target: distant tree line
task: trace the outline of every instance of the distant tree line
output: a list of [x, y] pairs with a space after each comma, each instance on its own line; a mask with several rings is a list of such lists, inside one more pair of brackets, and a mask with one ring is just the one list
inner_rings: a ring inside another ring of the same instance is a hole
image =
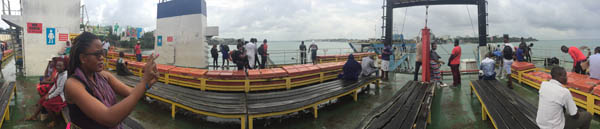
[[143, 34], [141, 38], [137, 39], [132, 37], [128, 40], [121, 40], [121, 36], [114, 34], [110, 33], [108, 36], [104, 37], [99, 37], [103, 40], [108, 40], [111, 44], [112, 45], [117, 47], [124, 48], [133, 49], [138, 41], [140, 41], [141, 47], [143, 49], [154, 49], [155, 38], [154, 35], [154, 31], [150, 31], [152, 32], [147, 32]]

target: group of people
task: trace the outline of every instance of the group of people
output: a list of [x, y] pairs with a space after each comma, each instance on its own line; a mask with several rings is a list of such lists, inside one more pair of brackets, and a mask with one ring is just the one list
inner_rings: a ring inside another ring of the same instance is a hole
[[[222, 60], [223, 64], [221, 66], [222, 69], [228, 69], [229, 61], [232, 61], [236, 65], [238, 70], [251, 69], [263, 69], [267, 67], [267, 62], [269, 54], [268, 51], [268, 43], [267, 39], [263, 39], [263, 44], [257, 47], [257, 38], [251, 38], [250, 41], [244, 41], [240, 39], [236, 42], [238, 42], [236, 46], [237, 50], [230, 51], [229, 47], [226, 45], [219, 45], [220, 49], [217, 49], [217, 45], [213, 45], [210, 51], [211, 55], [213, 59], [213, 64], [212, 64], [215, 69], [219, 67], [218, 62], [219, 54], [220, 52], [222, 56]], [[300, 57], [300, 64], [307, 64], [307, 51], [311, 54], [312, 63], [315, 64], [317, 63], [317, 52], [319, 49], [317, 44], [313, 41], [308, 48], [304, 43], [304, 41], [302, 41], [299, 47]], [[227, 62], [227, 65], [224, 64]]]
[[[101, 42], [98, 36], [88, 32], [84, 32], [75, 38], [67, 56], [57, 57], [52, 60], [37, 89], [40, 96], [36, 110], [33, 115], [25, 120], [33, 120], [37, 119], [40, 112], [47, 114], [52, 118], [56, 118], [63, 108], [68, 108], [71, 121], [67, 126], [73, 128], [122, 128], [121, 123], [132, 111], [147, 90], [151, 89], [153, 84], [157, 81], [159, 74], [154, 61], [157, 57], [152, 54], [149, 57], [146, 64], [143, 68], [143, 76], [139, 83], [133, 88], [127, 86], [109, 72], [104, 71], [105, 44]], [[121, 62], [123, 57], [124, 53], [119, 53]], [[59, 119], [55, 119], [47, 126], [53, 126], [54, 121]], [[117, 99], [117, 95], [122, 96], [122, 99]], [[140, 49], [137, 46], [136, 51]]]
[[38, 93], [40, 97], [37, 104], [33, 115], [25, 119], [28, 120], [36, 120], [41, 112], [45, 118], [49, 118], [53, 120], [46, 126], [52, 129], [56, 124], [56, 120], [58, 120], [60, 115], [57, 113], [61, 112], [62, 108], [66, 106], [66, 101], [64, 92], [64, 88], [67, 77], [67, 73], [65, 69], [66, 63], [66, 58], [59, 58], [61, 57], [53, 59], [45, 73], [37, 88]]
[[588, 56], [584, 55], [580, 48], [573, 46], [569, 47], [565, 46], [561, 46], [561, 51], [569, 54], [573, 61], [573, 65], [572, 72], [578, 73], [579, 74], [590, 75], [590, 78], [596, 79], [600, 80], [600, 45], [599, 47], [595, 47], [594, 51], [592, 53], [592, 50], [586, 46], [581, 47], [582, 49], [586, 49], [590, 52], [588, 52]]
[[[599, 64], [596, 64], [600, 61], [596, 56], [600, 48], [596, 47], [594, 51], [594, 55], [592, 55], [592, 53], [591, 49], [586, 46], [582, 46], [581, 49], [577, 47], [573, 46], [569, 47], [565, 46], [561, 46], [561, 51], [565, 53], [568, 53], [573, 61], [573, 65], [572, 72], [575, 72], [581, 74], [592, 74], [592, 69], [598, 69], [593, 67], [594, 66], [600, 66]], [[588, 51], [588, 56], [585, 56], [581, 50], [582, 49], [587, 49]], [[598, 70], [594, 71], [596, 75], [600, 73], [598, 73]], [[592, 57], [596, 57], [597, 58], [592, 58]]]
[[[512, 89], [513, 88], [512, 84], [511, 71], [512, 73], [511, 67], [514, 61], [525, 62], [531, 62], [531, 58], [532, 52], [531, 47], [533, 47], [533, 43], [527, 45], [522, 37], [521, 39], [521, 43], [516, 47], [509, 43], [510, 39], [508, 34], [504, 34], [503, 37], [504, 45], [499, 45], [492, 51], [486, 54], [484, 58], [480, 63], [480, 74], [479, 79], [484, 80], [495, 80], [497, 75], [499, 75], [501, 79], [506, 77], [508, 80], [507, 86]], [[499, 70], [499, 74], [496, 73], [496, 63], [503, 67]]]
[[[361, 58], [361, 62], [356, 61], [352, 54], [349, 55], [347, 60], [342, 69], [342, 73], [338, 74], [338, 78], [345, 80], [356, 80], [362, 75], [363, 77], [370, 76], [374, 74], [378, 77], [380, 76], [379, 71], [381, 71], [381, 80], [389, 80], [389, 76], [388, 74], [391, 55], [393, 54], [394, 49], [391, 44], [385, 44], [383, 49], [381, 51], [381, 62], [380, 67], [375, 66], [376, 55], [372, 55]], [[317, 52], [312, 52], [315, 53]], [[314, 58], [313, 61], [314, 63]]]
[[[229, 69], [229, 62], [230, 58], [229, 53], [230, 49], [229, 49], [228, 45], [220, 44], [222, 45], [219, 45], [220, 50], [217, 50], [217, 45], [213, 45], [210, 52], [213, 59], [213, 66], [215, 69], [219, 68], [218, 61], [219, 53], [221, 53], [222, 57], [222, 63], [221, 68], [224, 69]], [[227, 65], [224, 64], [226, 63]]]
[[310, 45], [308, 49], [307, 48], [303, 41], [301, 41], [301, 43], [299, 47], [300, 55], [300, 62], [301, 64], [305, 64], [307, 63], [306, 59], [307, 51], [311, 53], [311, 59], [313, 64], [317, 64], [317, 53], [318, 49], [319, 49], [317, 44], [313, 41]]
[[[224, 63], [226, 60], [228, 65], [230, 59], [237, 66], [237, 70], [254, 69], [258, 69], [258, 68], [262, 69], [266, 68], [267, 64], [267, 60], [269, 55], [268, 50], [267, 39], [263, 39], [263, 44], [257, 47], [257, 39], [251, 37], [250, 42], [246, 41], [238, 40], [237, 49], [233, 51], [229, 52], [229, 48], [225, 45], [221, 45], [221, 50], [218, 51], [215, 44], [211, 50], [211, 54], [213, 58], [213, 65], [218, 69], [218, 53], [221, 52], [223, 56], [223, 67], [225, 67]], [[258, 57], [258, 56], [260, 56], [260, 61]]]
[[340, 79], [352, 81], [358, 80], [360, 76], [367, 77], [367, 76], [371, 76], [375, 74], [377, 78], [379, 76], [378, 69], [379, 69], [375, 64], [375, 56], [373, 55], [363, 57], [361, 63], [355, 60], [354, 56], [350, 53], [347, 60], [342, 69], [342, 73], [339, 74], [338, 77]]
[[[557, 66], [551, 69], [552, 80], [542, 82], [539, 92], [539, 99], [536, 120], [537, 125], [541, 128], [555, 129], [570, 128], [574, 128], [589, 129], [592, 116], [588, 111], [578, 109], [569, 90], [566, 86], [568, 80], [566, 71], [563, 67]], [[508, 87], [512, 89], [512, 80], [510, 76], [511, 72], [511, 66], [514, 61], [531, 62], [531, 48], [534, 44], [526, 45], [523, 41], [518, 47], [514, 47], [510, 44], [508, 35], [504, 35], [504, 46], [502, 50], [497, 50], [493, 52], [487, 53], [485, 59], [481, 60], [480, 70], [481, 68], [480, 79], [485, 80], [495, 80], [496, 74], [494, 68], [496, 63], [493, 56], [500, 57], [503, 64], [503, 69], [501, 72], [505, 71], [508, 82]], [[600, 79], [600, 51], [600, 47], [595, 48], [595, 54], [587, 58], [583, 54], [578, 48], [574, 47], [567, 48], [566, 46], [562, 46], [561, 51], [570, 54], [574, 61], [574, 72], [580, 73], [584, 71], [581, 65], [589, 59], [590, 60], [590, 71], [593, 70], [598, 71], [594, 74], [590, 73], [592, 79]], [[595, 69], [591, 65], [596, 65]]]
[[[440, 55], [436, 52], [437, 48], [437, 43], [433, 42], [431, 45], [429, 60], [431, 72], [430, 73], [431, 81], [439, 84], [444, 87], [449, 85], [443, 83], [441, 80], [442, 73], [441, 72], [441, 66], [447, 63], [442, 61]], [[448, 60], [448, 65], [451, 69], [451, 71], [453, 78], [453, 82], [452, 86], [461, 86], [460, 71], [459, 69], [461, 56], [462, 54], [462, 50], [459, 44], [461, 42], [458, 40], [454, 40], [454, 47]], [[422, 64], [422, 44], [417, 42], [416, 47], [416, 57], [414, 77], [414, 81], [418, 81], [419, 71]]]

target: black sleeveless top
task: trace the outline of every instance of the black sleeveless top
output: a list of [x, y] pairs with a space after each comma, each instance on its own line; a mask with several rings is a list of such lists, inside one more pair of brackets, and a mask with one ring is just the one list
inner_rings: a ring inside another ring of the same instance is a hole
[[[72, 123], [79, 127], [83, 129], [107, 129], [111, 128], [98, 123], [94, 120], [90, 118], [80, 110], [80, 108], [75, 104], [67, 104], [69, 111], [69, 116], [71, 120]], [[74, 76], [73, 78], [74, 78], [78, 80], [84, 84], [86, 91], [97, 99], [99, 99], [95, 96], [94, 96], [90, 88], [85, 84], [83, 80], [79, 78]]]

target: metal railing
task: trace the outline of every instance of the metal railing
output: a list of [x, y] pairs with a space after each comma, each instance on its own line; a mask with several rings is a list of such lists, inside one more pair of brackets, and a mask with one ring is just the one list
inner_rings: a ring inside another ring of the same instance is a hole
[[22, 11], [20, 10], [3, 10], [2, 14], [5, 15], [21, 15], [22, 13]]
[[[269, 56], [274, 62], [276, 65], [287, 64], [299, 64], [300, 62], [300, 51], [298, 50], [268, 50]], [[317, 56], [332, 55], [336, 55], [353, 53], [353, 50], [350, 48], [328, 48], [326, 49], [321, 49], [317, 50]], [[306, 58], [307, 62], [312, 62], [310, 56], [311, 55], [310, 51], [307, 51]]]

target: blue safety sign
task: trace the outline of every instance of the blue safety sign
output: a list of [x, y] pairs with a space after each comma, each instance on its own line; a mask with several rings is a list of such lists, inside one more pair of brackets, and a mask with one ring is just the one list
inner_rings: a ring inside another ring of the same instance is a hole
[[55, 34], [56, 36], [56, 32], [55, 30], [57, 29], [53, 28], [46, 28], [46, 37], [47, 45], [54, 45], [56, 44], [55, 40], [56, 42]]
[[162, 36], [157, 36], [157, 46], [162, 46]]

